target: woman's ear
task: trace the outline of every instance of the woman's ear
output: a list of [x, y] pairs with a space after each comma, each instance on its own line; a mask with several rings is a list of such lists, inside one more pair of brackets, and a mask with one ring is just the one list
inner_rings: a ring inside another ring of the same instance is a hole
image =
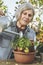
[[5, 14], [1, 8], [0, 10], [0, 14], [1, 16], [5, 15]]

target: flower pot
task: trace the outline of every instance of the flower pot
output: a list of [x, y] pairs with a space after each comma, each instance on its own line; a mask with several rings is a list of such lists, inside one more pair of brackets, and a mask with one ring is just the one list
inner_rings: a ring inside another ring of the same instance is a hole
[[18, 51], [14, 51], [14, 58], [16, 62], [23, 63], [30, 63], [34, 61], [35, 56], [35, 52], [32, 52], [26, 53]]

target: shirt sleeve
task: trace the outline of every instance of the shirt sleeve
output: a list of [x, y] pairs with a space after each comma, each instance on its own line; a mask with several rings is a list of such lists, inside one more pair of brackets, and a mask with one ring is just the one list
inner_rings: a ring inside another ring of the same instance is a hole
[[36, 34], [34, 30], [30, 28], [29, 29], [28, 31], [27, 29], [25, 36], [31, 40], [36, 41]]

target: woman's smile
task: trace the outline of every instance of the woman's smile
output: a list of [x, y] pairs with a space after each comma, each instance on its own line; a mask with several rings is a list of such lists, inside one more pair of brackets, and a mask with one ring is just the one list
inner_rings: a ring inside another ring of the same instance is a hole
[[24, 17], [23, 20], [24, 22], [28, 22], [30, 20]]

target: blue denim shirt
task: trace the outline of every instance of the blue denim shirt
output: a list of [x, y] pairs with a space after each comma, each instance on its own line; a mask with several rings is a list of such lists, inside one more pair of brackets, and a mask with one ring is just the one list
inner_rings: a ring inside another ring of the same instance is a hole
[[35, 31], [31, 28], [27, 26], [27, 28], [24, 34], [24, 36], [25, 36], [29, 39], [35, 41], [36, 41], [36, 35]]
[[[23, 31], [22, 31], [24, 36], [31, 40], [37, 41], [36, 40], [36, 34], [34, 30], [28, 26], [25, 27], [27, 28]], [[14, 22], [12, 26], [11, 25], [12, 31], [18, 32], [20, 30], [16, 27], [16, 23]]]
[[[22, 31], [24, 36], [27, 37], [28, 39], [36, 41], [36, 34], [35, 31], [31, 28], [29, 26], [26, 26], [26, 29]], [[16, 21], [12, 23], [10, 30], [11, 29], [11, 31], [18, 32], [19, 34], [20, 30], [17, 28], [17, 26], [16, 26]], [[15, 34], [14, 37], [15, 37]], [[18, 31], [19, 31], [19, 32]]]

